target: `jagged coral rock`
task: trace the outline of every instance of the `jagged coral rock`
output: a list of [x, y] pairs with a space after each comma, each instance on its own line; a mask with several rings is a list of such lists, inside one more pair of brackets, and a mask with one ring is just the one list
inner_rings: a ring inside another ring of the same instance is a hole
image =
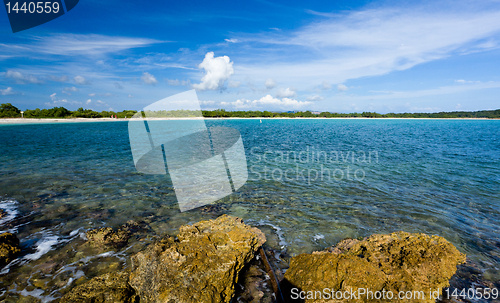
[[[316, 252], [309, 254], [301, 254], [291, 259], [290, 266], [285, 275], [285, 281], [290, 290], [296, 288], [286, 296], [297, 297], [298, 292], [302, 290], [307, 302], [381, 302], [390, 301], [364, 295], [349, 299], [332, 300], [326, 295], [313, 292], [328, 289], [327, 293], [342, 291], [357, 290], [363, 288], [372, 291], [376, 296], [375, 291], [386, 292], [389, 300], [389, 290], [396, 299], [400, 291], [413, 293], [412, 299], [396, 300], [403, 302], [436, 302], [429, 293], [437, 291], [441, 294], [442, 288], [449, 285], [449, 280], [456, 271], [457, 265], [465, 262], [465, 255], [461, 253], [450, 243], [441, 237], [422, 234], [414, 234], [403, 232], [397, 232], [386, 235], [373, 235], [360, 241], [351, 239], [343, 241], [326, 251]], [[425, 295], [417, 300], [417, 295]]]
[[266, 241], [265, 236], [261, 231], [244, 224], [242, 220], [231, 216], [223, 215], [215, 220], [203, 221], [190, 225], [181, 227], [177, 239], [168, 236], [151, 245], [145, 250], [132, 257], [133, 270], [130, 276], [130, 284], [137, 292], [140, 297], [141, 303], [158, 302], [208, 302], [230, 302], [234, 294], [234, 286], [238, 280], [238, 274], [246, 263], [250, 261], [259, 247]]

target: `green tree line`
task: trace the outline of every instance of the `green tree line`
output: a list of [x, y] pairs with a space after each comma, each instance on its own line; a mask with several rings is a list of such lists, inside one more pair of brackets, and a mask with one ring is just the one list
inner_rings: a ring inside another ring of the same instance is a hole
[[[470, 112], [464, 111], [429, 113], [393, 113], [381, 114], [374, 112], [350, 113], [335, 113], [329, 112], [313, 113], [310, 111], [286, 112], [254, 111], [227, 111], [223, 109], [215, 110], [203, 110], [202, 115], [207, 118], [253, 118], [257, 117], [268, 118], [279, 117], [296, 118], [304, 117], [309, 118], [320, 117], [333, 118], [350, 117], [354, 118], [358, 117], [371, 118], [487, 118], [496, 119], [500, 118], [500, 109], [494, 110], [486, 110]], [[29, 118], [96, 118], [116, 116], [119, 118], [130, 118], [138, 111], [132, 110], [125, 110], [120, 112], [108, 111], [103, 111], [99, 112], [88, 109], [79, 108], [73, 112], [63, 107], [55, 107], [50, 109], [37, 109], [32, 110], [28, 109], [24, 111], [24, 117]], [[148, 117], [200, 117], [200, 111], [182, 110], [172, 111], [146, 112]], [[21, 111], [10, 103], [0, 104], [0, 118], [12, 118], [21, 117]]]
[[[41, 109], [37, 108], [32, 110], [28, 109], [24, 111], [23, 116], [26, 118], [98, 118], [115, 116], [115, 115], [119, 118], [129, 118], [133, 116], [138, 111], [132, 110], [125, 110], [120, 112], [108, 111], [104, 111], [98, 112], [90, 109], [86, 109], [80, 108], [74, 111], [71, 111], [63, 107], [55, 107], [50, 109]], [[10, 103], [0, 104], [0, 118], [16, 118], [21, 117], [21, 110], [14, 106]]]

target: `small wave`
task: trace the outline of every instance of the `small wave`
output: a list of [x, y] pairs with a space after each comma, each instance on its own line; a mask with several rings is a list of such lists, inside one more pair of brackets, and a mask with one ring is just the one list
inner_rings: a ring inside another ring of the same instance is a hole
[[36, 244], [36, 252], [31, 254], [24, 256], [24, 259], [33, 261], [38, 259], [51, 250], [53, 246], [54, 246], [59, 243], [64, 242], [68, 242], [66, 241], [59, 241], [59, 237], [57, 236], [50, 236], [43, 238], [39, 241]]
[[313, 236], [313, 239], [316, 241], [320, 240], [325, 238], [325, 236], [321, 234], [316, 234], [318, 235]]
[[284, 235], [284, 233], [280, 227], [273, 224], [265, 221], [262, 218], [257, 224], [257, 225], [262, 226], [267, 226], [272, 227], [275, 231], [277, 236], [278, 236], [280, 248], [284, 251], [289, 244], [286, 241]]
[[[17, 205], [18, 205], [17, 201], [14, 199], [3, 199], [1, 200], [0, 201], [0, 209], [4, 210], [4, 211], [8, 214], [1, 218], [0, 219], [0, 227], [6, 223], [10, 222], [10, 221], [14, 220], [19, 213], [17, 209]], [[13, 229], [8, 229], [10, 230], [0, 230], [0, 234], [6, 232], [14, 232], [17, 230]]]

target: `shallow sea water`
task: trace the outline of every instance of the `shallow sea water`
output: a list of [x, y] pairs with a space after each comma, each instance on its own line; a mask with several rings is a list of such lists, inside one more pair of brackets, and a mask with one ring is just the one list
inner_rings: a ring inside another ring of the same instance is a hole
[[[236, 192], [206, 207], [180, 212], [170, 178], [166, 175], [144, 175], [136, 171], [131, 154], [126, 122], [60, 123], [28, 125], [0, 125], [0, 205], [9, 215], [0, 220], [0, 230], [14, 232], [21, 240], [23, 254], [3, 270], [0, 279], [0, 299], [30, 295], [48, 302], [63, 295], [69, 288], [99, 274], [128, 267], [128, 257], [161, 235], [175, 234], [179, 226], [213, 218], [225, 213], [243, 218], [246, 223], [261, 228], [268, 238], [267, 246], [279, 255], [287, 256], [324, 249], [347, 237], [356, 238], [402, 230], [444, 236], [480, 267], [482, 280], [500, 281], [500, 120], [382, 120], [341, 119], [254, 120], [237, 119], [232, 120], [207, 120], [207, 126], [224, 126], [239, 129], [243, 140], [249, 172], [247, 183]], [[96, 250], [85, 246], [82, 234], [89, 229], [105, 226], [117, 227], [129, 220], [144, 221], [150, 225], [150, 232], [134, 236], [123, 249]]]

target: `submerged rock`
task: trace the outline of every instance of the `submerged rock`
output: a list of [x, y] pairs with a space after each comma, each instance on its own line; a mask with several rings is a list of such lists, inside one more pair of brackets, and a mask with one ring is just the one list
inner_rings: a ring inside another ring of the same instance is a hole
[[[457, 270], [457, 265], [464, 263], [466, 258], [464, 254], [460, 253], [453, 245], [441, 237], [422, 234], [414, 234], [403, 232], [397, 232], [387, 235], [373, 235], [360, 241], [351, 239], [343, 241], [326, 251], [316, 252], [309, 254], [302, 254], [292, 258], [290, 264], [290, 268], [286, 271], [284, 284], [288, 290], [286, 296], [295, 299], [301, 290], [307, 302], [387, 302], [392, 301], [376, 298], [377, 292], [386, 293], [385, 299], [389, 299], [389, 290], [393, 296], [393, 300], [408, 302], [435, 302], [434, 295], [441, 294], [443, 287], [449, 286], [449, 280]], [[412, 299], [398, 300], [398, 295], [401, 291], [405, 292], [412, 291]], [[350, 296], [349, 301], [340, 295], [339, 291]], [[326, 288], [331, 297], [333, 295], [334, 301], [323, 292]], [[366, 295], [360, 296], [361, 289], [365, 289]], [[357, 297], [351, 297], [351, 289]], [[369, 295], [368, 291], [373, 291], [373, 296]], [[340, 299], [335, 300], [337, 292]], [[318, 291], [323, 294], [314, 293]]]
[[96, 229], [91, 230], [86, 233], [87, 242], [93, 246], [112, 246], [121, 247], [126, 245], [131, 235], [138, 232], [143, 231], [148, 231], [150, 228], [145, 222], [141, 221], [138, 222], [133, 220], [129, 220], [129, 221], [121, 226], [116, 230], [110, 227], [104, 227]]
[[8, 215], [8, 214], [4, 209], [0, 209], [0, 219]]
[[60, 303], [71, 303], [75, 302], [90, 303], [102, 303], [106, 302], [121, 303], [138, 303], [139, 299], [134, 290], [128, 283], [129, 277], [129, 273], [121, 272], [116, 273], [109, 273], [94, 278], [85, 283], [74, 288], [67, 294], [61, 298]]
[[89, 243], [95, 246], [109, 245], [114, 246], [124, 246], [127, 242], [131, 234], [127, 230], [121, 229], [115, 230], [110, 227], [104, 227], [97, 229], [91, 230], [86, 233], [87, 238]]
[[141, 303], [156, 302], [230, 302], [235, 292], [234, 288], [238, 280], [238, 274], [246, 263], [250, 261], [259, 247], [266, 241], [265, 236], [260, 230], [246, 225], [238, 218], [223, 215], [215, 220], [205, 221], [181, 227], [177, 239], [166, 237], [150, 245], [143, 251], [132, 257], [132, 270], [129, 283], [136, 291], [140, 298]]
[[5, 233], [0, 234], [0, 268], [4, 266], [14, 259], [14, 258], [20, 251], [19, 245], [19, 241], [16, 236], [10, 233], [7, 232]]

